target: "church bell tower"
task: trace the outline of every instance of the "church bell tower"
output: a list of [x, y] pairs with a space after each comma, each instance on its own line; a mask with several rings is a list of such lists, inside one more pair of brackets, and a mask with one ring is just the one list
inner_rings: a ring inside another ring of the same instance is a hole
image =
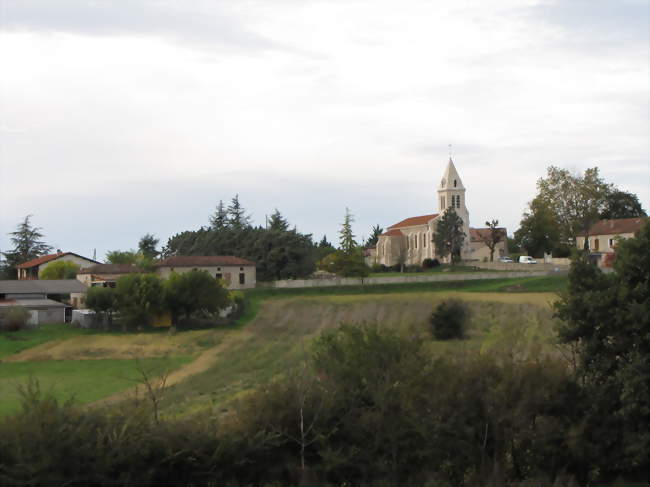
[[450, 156], [442, 177], [438, 190], [438, 196], [439, 214], [441, 215], [452, 207], [463, 221], [463, 229], [465, 236], [462, 254], [469, 253], [470, 245], [469, 218], [469, 213], [466, 206], [465, 197], [466, 190]]

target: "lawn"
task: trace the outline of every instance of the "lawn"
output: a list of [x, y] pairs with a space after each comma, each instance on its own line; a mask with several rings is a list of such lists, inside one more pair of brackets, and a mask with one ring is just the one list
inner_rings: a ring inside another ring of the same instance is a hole
[[[109, 360], [61, 361], [47, 361], [0, 363], [0, 416], [20, 409], [19, 386], [26, 384], [31, 377], [38, 381], [43, 392], [50, 392], [58, 399], [64, 401], [72, 398], [80, 403], [87, 403], [134, 386], [140, 377], [137, 360]], [[139, 360], [139, 366], [153, 375], [160, 375], [166, 371], [175, 369], [191, 361], [192, 357], [155, 358], [147, 358]]]

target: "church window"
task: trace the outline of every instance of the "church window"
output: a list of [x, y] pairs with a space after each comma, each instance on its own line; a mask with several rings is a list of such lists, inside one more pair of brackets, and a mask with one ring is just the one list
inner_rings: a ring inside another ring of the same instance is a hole
[[454, 187], [457, 187], [457, 181], [458, 180], [454, 179]]
[[414, 236], [413, 234], [414, 240], [414, 248], [417, 249], [418, 247], [418, 241], [417, 234], [415, 234]]

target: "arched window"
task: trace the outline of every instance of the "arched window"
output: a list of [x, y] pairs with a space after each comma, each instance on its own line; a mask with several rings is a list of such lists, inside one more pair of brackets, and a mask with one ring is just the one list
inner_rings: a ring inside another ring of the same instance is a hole
[[454, 187], [457, 187], [457, 181], [458, 180], [454, 179]]
[[596, 238], [594, 240], [594, 250], [597, 251], [599, 250], [599, 240], [600, 239]]
[[414, 243], [414, 248], [417, 249], [418, 247], [418, 241], [417, 234], [415, 234], [413, 235]]

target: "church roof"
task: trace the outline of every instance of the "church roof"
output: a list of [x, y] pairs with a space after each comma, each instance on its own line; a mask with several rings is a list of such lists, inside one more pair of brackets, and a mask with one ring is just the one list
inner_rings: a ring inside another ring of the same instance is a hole
[[398, 229], [389, 229], [389, 230], [381, 235], [379, 236], [385, 236], [389, 237], [396, 236], [403, 236], [404, 234]]
[[426, 225], [430, 221], [438, 216], [438, 214], [428, 214], [430, 215], [425, 215], [407, 218], [395, 224], [388, 227], [390, 229], [394, 229], [407, 227], [421, 225]]
[[[462, 183], [462, 181], [459, 175], [451, 158], [450, 158], [443, 174], [440, 186], [440, 190], [449, 189], [455, 189], [460, 190], [465, 189]], [[454, 181], [456, 181], [456, 185], [454, 187]]]

